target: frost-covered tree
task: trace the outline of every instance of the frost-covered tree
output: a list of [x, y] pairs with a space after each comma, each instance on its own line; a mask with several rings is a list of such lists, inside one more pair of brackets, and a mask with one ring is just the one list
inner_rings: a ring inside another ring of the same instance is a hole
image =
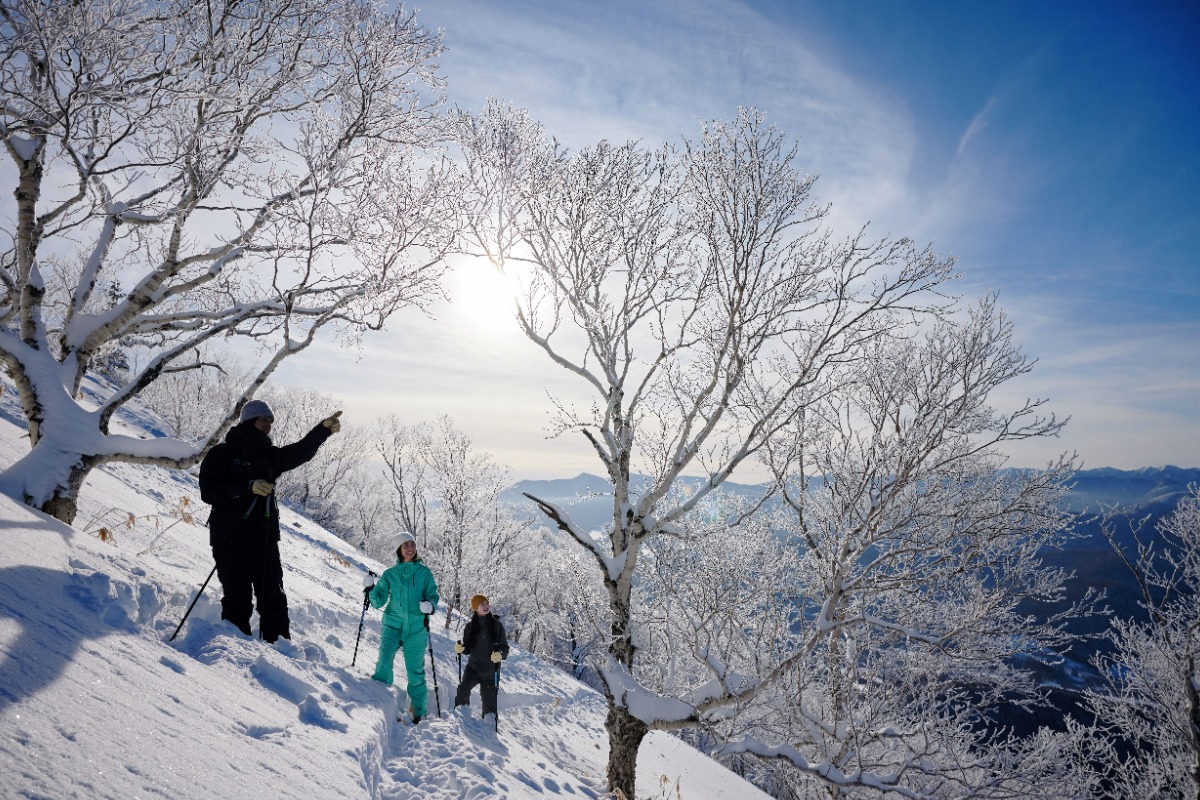
[[519, 521], [501, 501], [500, 494], [510, 483], [509, 471], [487, 454], [474, 449], [470, 438], [456, 427], [449, 417], [444, 416], [425, 428], [423, 457], [428, 469], [430, 505], [434, 512], [431, 516], [431, 534], [438, 552], [439, 586], [449, 609], [469, 608], [469, 599], [473, 594], [493, 592], [503, 559], [522, 557], [518, 549], [529, 523]]
[[[0, 476], [0, 490], [70, 522], [77, 492], [92, 467], [111, 460], [186, 466], [197, 460], [282, 360], [307, 348], [326, 327], [345, 340], [382, 327], [392, 313], [436, 293], [456, 214], [447, 170], [436, 147], [443, 88], [436, 71], [441, 35], [422, 27], [411, 12], [377, 0], [265, 0], [254, 2], [12, 0], [0, 6], [0, 136], [5, 146], [0, 178], [15, 200], [7, 209], [0, 264], [0, 359], [18, 389], [32, 450]], [[109, 433], [111, 416], [163, 374], [203, 367], [196, 351], [222, 336], [238, 344], [257, 364], [219, 426], [198, 444], [166, 438], [143, 441]], [[139, 351], [139, 366], [94, 408], [80, 399], [80, 387], [97, 357], [116, 341]], [[66, 269], [71, 278], [58, 284], [46, 279], [50, 264]], [[124, 294], [112, 304], [99, 295], [118, 280]]]
[[383, 462], [384, 469], [392, 494], [398, 528], [412, 532], [417, 540], [419, 551], [428, 547], [428, 486], [427, 469], [423, 454], [425, 426], [407, 424], [393, 414], [381, 419], [375, 438], [375, 450]]
[[363, 552], [380, 552], [379, 543], [387, 541], [394, 535], [396, 512], [388, 481], [372, 461], [358, 460], [335, 493], [335, 500], [331, 503], [333, 512], [330, 528]]
[[605, 595], [596, 573], [583, 559], [579, 550], [556, 529], [531, 527], [496, 564], [497, 570], [491, 577], [493, 605], [504, 617], [512, 640], [592, 686], [599, 688], [594, 667], [596, 654], [603, 652], [607, 640]]
[[[686, 536], [685, 518], [747, 461], [763, 457], [768, 444], [850, 374], [879, 358], [882, 343], [912, 336], [953, 309], [955, 303], [938, 291], [952, 276], [952, 263], [905, 240], [869, 240], [864, 230], [840, 240], [820, 226], [826, 210], [810, 198], [814, 179], [795, 170], [796, 149], [755, 111], [742, 111], [734, 122], [707, 124], [698, 140], [676, 149], [602, 143], [570, 154], [521, 113], [492, 102], [482, 114], [459, 116], [459, 134], [473, 188], [473, 246], [518, 283], [516, 322], [552, 363], [578, 379], [584, 399], [557, 398], [558, 432], [581, 432], [613, 487], [613, 515], [607, 538], [597, 539], [574, 523], [567, 510], [533, 497], [553, 522], [579, 545], [603, 582], [608, 600], [607, 656], [598, 664], [608, 702], [609, 786], [633, 797], [637, 748], [648, 730], [697, 724], [711, 710], [738, 702], [734, 690], [664, 696], [642, 682], [637, 631], [647, 611], [638, 605], [633, 583], [645, 548], [664, 536]], [[688, 473], [705, 477], [690, 493], [675, 491]], [[1053, 422], [1028, 430], [1027, 436], [1053, 433]], [[645, 476], [644, 485], [631, 484], [634, 473]]]
[[798, 555], [796, 569], [779, 586], [780, 595], [797, 615], [774, 647], [777, 656], [751, 690], [765, 701], [732, 729], [730, 749], [786, 761], [802, 784], [820, 778], [838, 795], [886, 791], [906, 797], [1083, 797], [1087, 779], [1078, 739], [1044, 732], [1033, 744], [1012, 739], [996, 718], [998, 709], [1038, 703], [1039, 688], [1027, 665], [1056, 656], [1069, 639], [1063, 622], [1087, 606], [1087, 599], [1064, 611], [1049, 613], [1063, 599], [1063, 572], [1042, 566], [1040, 552], [1061, 542], [1068, 520], [1059, 507], [1074, 468], [1061, 460], [1042, 470], [1004, 470], [997, 444], [1056, 433], [1063, 426], [1035, 400], [1003, 412], [991, 406], [995, 392], [1033, 367], [1013, 343], [1011, 324], [989, 296], [960, 317], [938, 320], [913, 337], [878, 339], [822, 389], [770, 442], [770, 462], [775, 469], [785, 510], [776, 523]]
[[416, 533], [423, 558], [433, 566], [439, 577], [439, 590], [448, 611], [461, 610], [475, 593], [492, 593], [501, 584], [497, 576], [505, 571], [504, 561], [529, 557], [528, 521], [519, 519], [499, 496], [510, 482], [508, 469], [486, 453], [475, 450], [471, 438], [457, 428], [451, 419], [444, 415], [436, 421], [409, 426], [392, 417], [385, 422], [377, 438], [377, 449], [385, 461], [394, 492], [393, 503], [400, 513], [400, 523]]
[[1109, 634], [1114, 650], [1094, 660], [1106, 684], [1087, 693], [1087, 703], [1096, 716], [1094, 739], [1104, 750], [1099, 760], [1113, 797], [1200, 798], [1200, 605], [1200, 487], [1193, 486], [1171, 514], [1147, 532], [1145, 524], [1133, 523], [1134, 546], [1125, 546], [1116, 534], [1116, 516], [1110, 514], [1103, 527], [1111, 543], [1136, 578], [1142, 593], [1143, 620], [1113, 618]]

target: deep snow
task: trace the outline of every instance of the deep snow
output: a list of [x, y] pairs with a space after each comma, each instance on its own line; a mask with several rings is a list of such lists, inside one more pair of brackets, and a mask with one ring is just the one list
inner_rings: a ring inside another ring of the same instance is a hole
[[[379, 611], [369, 611], [355, 666], [350, 663], [361, 613], [362, 571], [383, 568], [313, 523], [284, 508], [282, 548], [294, 639], [272, 646], [245, 636], [219, 618], [220, 587], [215, 575], [175, 641], [168, 640], [212, 564], [204, 522], [208, 516], [191, 474], [129, 464], [95, 470], [82, 495], [74, 529], [0, 495], [0, 797], [29, 798], [445, 798], [602, 798], [607, 750], [603, 697], [515, 646], [502, 671], [499, 734], [479, 718], [479, 695], [474, 693], [470, 714], [449, 711], [458, 671], [452, 648], [463, 621], [434, 614], [434, 645], [442, 715], [415, 726], [396, 722], [397, 692], [369, 679], [378, 647]], [[750, 800], [768, 796], [667, 734], [652, 733], [640, 748], [637, 796], [713, 800]], [[29, 448], [15, 420], [12, 387], [4, 387], [0, 424], [0, 469], [12, 463]]]

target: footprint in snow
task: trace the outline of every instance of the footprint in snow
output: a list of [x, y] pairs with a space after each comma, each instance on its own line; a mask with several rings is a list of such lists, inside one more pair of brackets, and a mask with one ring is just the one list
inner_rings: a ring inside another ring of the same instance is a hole
[[300, 720], [304, 723], [327, 729], [344, 732], [349, 729], [345, 724], [334, 720], [319, 699], [317, 689], [310, 684], [271, 664], [264, 656], [260, 656], [250, 669], [255, 678], [266, 688], [298, 706]]
[[315, 687], [308, 683], [295, 677], [284, 670], [271, 664], [264, 656], [259, 656], [256, 662], [250, 667], [250, 671], [263, 686], [291, 702], [298, 704], [316, 691]]
[[249, 725], [242, 723], [237, 723], [241, 733], [250, 738], [262, 740], [268, 739], [274, 736], [287, 734], [287, 727], [282, 727], [255, 725]]
[[309, 694], [299, 705], [299, 717], [301, 721], [314, 726], [343, 733], [348, 730], [348, 726], [331, 718], [326, 710], [314, 694]]
[[292, 640], [280, 638], [274, 645], [277, 652], [294, 659], [320, 663], [328, 663], [328, 659], [323, 648], [313, 642], [307, 642], [302, 645], [297, 645]]
[[160, 659], [160, 663], [179, 674], [187, 674], [186, 667], [181, 663], [167, 656], [162, 656]]

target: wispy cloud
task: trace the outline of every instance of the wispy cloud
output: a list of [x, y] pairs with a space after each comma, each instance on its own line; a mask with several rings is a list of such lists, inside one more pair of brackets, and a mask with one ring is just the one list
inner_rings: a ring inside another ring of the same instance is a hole
[[1200, 417], [1195, 413], [1200, 395], [1200, 359], [1195, 354], [1194, 342], [1200, 339], [1200, 321], [1161, 322], [1150, 319], [1134, 324], [1109, 325], [1102, 309], [1032, 292], [1004, 303], [1016, 321], [1018, 338], [1026, 352], [1039, 359], [1033, 373], [1009, 385], [996, 401], [1012, 404], [1031, 396], [1048, 397], [1053, 411], [1072, 420], [1059, 440], [1021, 444], [1009, 450], [1023, 466], [1063, 450], [1077, 451], [1087, 465], [1128, 468], [1163, 465], [1168, 459], [1182, 466], [1195, 466], [1200, 448]]
[[961, 156], [965, 151], [972, 140], [987, 127], [990, 115], [997, 102], [997, 97], [993, 96], [989, 99], [984, 108], [973, 117], [966, 129], [960, 137], [956, 155]]
[[890, 94], [861, 83], [817, 53], [822, 49], [804, 30], [784, 30], [745, 4], [725, 2], [617, 2], [601, 4], [573, 4], [567, 14], [556, 4], [459, 0], [438, 5], [429, 14], [445, 14], [451, 53], [444, 59], [452, 90], [467, 106], [479, 105], [485, 95], [497, 95], [526, 108], [569, 145], [601, 140], [641, 139], [652, 144], [697, 135], [700, 120], [732, 118], [739, 106], [756, 106], [785, 131], [801, 140], [801, 167], [823, 176], [819, 186], [822, 197], [840, 206], [855, 204], [858, 222], [881, 215], [881, 209], [899, 201], [911, 159], [914, 132], [907, 108]]

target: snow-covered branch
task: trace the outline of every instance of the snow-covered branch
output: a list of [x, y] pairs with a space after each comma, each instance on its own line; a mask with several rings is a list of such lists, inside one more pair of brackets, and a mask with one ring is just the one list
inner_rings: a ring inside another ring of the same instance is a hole
[[104, 433], [111, 413], [218, 335], [252, 338], [266, 362], [244, 388], [244, 401], [282, 358], [302, 351], [329, 325], [350, 337], [381, 328], [391, 314], [434, 297], [461, 218], [454, 168], [441, 155], [443, 86], [435, 66], [442, 47], [440, 33], [423, 28], [409, 10], [390, 10], [376, 0], [268, 0], [250, 5], [228, 1], [198, 5], [180, 0], [136, 4], [100, 0], [73, 4], [23, 2], [7, 9], [0, 82], [6, 101], [0, 114], [9, 168], [0, 174], [18, 196], [8, 244], [0, 261], [0, 319], [14, 327], [20, 345], [0, 343], [0, 355], [17, 383], [32, 443], [65, 454], [49, 493], [28, 491], [21, 462], [0, 478], [4, 490], [69, 519], [75, 490], [94, 457], [121, 459], [120, 447], [73, 453], [70, 440], [88, 416], [71, 398], [102, 354], [130, 347], [145, 368], [121, 382], [94, 423]]

